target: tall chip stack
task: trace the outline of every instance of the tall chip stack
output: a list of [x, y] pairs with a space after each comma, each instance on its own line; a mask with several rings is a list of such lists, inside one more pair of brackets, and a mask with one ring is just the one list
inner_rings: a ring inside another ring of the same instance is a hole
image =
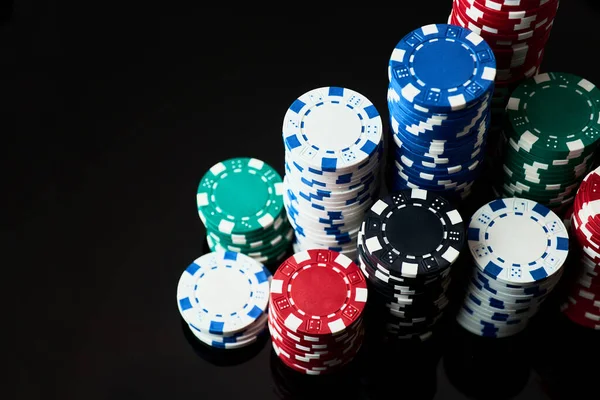
[[425, 341], [431, 337], [449, 302], [446, 293], [451, 277], [451, 267], [457, 259], [465, 243], [465, 230], [462, 217], [447, 199], [432, 192], [420, 189], [408, 189], [389, 194], [377, 200], [368, 212], [361, 227], [358, 244], [360, 267], [368, 281], [369, 293], [366, 316], [369, 320], [368, 331], [370, 337], [379, 338], [384, 342], [391, 343], [407, 340]]
[[583, 178], [593, 167], [600, 137], [600, 91], [593, 83], [576, 75], [565, 73], [552, 72], [537, 75], [522, 82], [512, 93], [506, 108], [506, 123], [503, 131], [504, 141], [503, 160], [501, 180], [498, 184], [498, 192], [507, 197], [517, 196], [533, 200], [559, 212], [571, 205], [578, 187]]
[[271, 288], [268, 320], [272, 347], [284, 365], [302, 374], [313, 375], [329, 374], [338, 371], [353, 361], [362, 346], [364, 336], [363, 311], [368, 298], [368, 290], [366, 281], [359, 268], [351, 259], [340, 253], [325, 249], [313, 249], [294, 254], [284, 261], [274, 273]]
[[491, 49], [481, 36], [467, 29], [447, 24], [426, 25], [409, 33], [401, 39], [393, 50], [388, 64], [388, 77], [389, 81], [387, 101], [393, 141], [390, 170], [390, 188], [395, 191], [414, 188], [437, 192], [450, 200], [459, 202], [469, 196], [483, 164], [488, 129], [490, 122], [490, 108], [496, 73], [496, 61]]
[[491, 47], [496, 57], [497, 69], [494, 94], [492, 98], [492, 125], [490, 131], [490, 136], [494, 143], [498, 139], [505, 107], [514, 88], [524, 79], [532, 77], [538, 73], [543, 60], [545, 46], [550, 36], [555, 18], [559, 5], [559, 0], [453, 0], [453, 5], [450, 17], [450, 23], [472, 30], [482, 36]]
[[199, 215], [206, 228], [207, 242], [211, 251], [232, 251], [245, 254], [268, 266], [278, 263], [285, 257], [291, 248], [294, 232], [287, 219], [283, 205], [283, 191], [282, 178], [276, 170], [263, 161], [253, 158], [242, 157], [229, 159], [213, 165], [203, 176], [197, 189], [197, 205]]
[[480, 336], [498, 338], [513, 336], [523, 331], [542, 306], [544, 301], [553, 291], [564, 272], [563, 266], [569, 252], [569, 233], [560, 217], [543, 205], [530, 200], [515, 197], [494, 200], [479, 208], [471, 217], [467, 232], [469, 249], [473, 260], [472, 273], [466, 282], [464, 301], [456, 317], [458, 323], [466, 330]]
[[571, 217], [571, 235], [573, 239], [578, 267], [569, 282], [567, 297], [561, 308], [562, 312], [572, 321], [578, 325], [592, 329], [600, 329], [600, 166], [587, 175], [582, 182], [576, 194]]
[[285, 147], [284, 203], [288, 219], [295, 231], [294, 252], [318, 248], [332, 250], [341, 253], [356, 261], [356, 239], [364, 214], [378, 195], [380, 188], [379, 170], [384, 147], [381, 116], [375, 106], [363, 95], [350, 89], [339, 87], [322, 87], [307, 92], [294, 101], [285, 114], [283, 126], [283, 140]]

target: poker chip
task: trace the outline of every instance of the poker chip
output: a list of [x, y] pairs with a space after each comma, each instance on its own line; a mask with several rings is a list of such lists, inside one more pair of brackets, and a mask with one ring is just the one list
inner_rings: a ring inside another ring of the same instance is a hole
[[523, 81], [512, 93], [506, 108], [506, 122], [504, 132], [503, 172], [501, 182], [503, 195], [507, 197], [516, 196], [533, 200], [554, 209], [563, 209], [572, 203], [577, 189], [582, 179], [592, 168], [600, 136], [600, 90], [586, 79], [567, 73], [544, 73]]
[[524, 329], [556, 286], [564, 271], [563, 266], [569, 252], [569, 234], [561, 218], [545, 206], [528, 199], [514, 197], [493, 200], [478, 209], [471, 217], [467, 231], [468, 245], [472, 258], [473, 268], [466, 287], [464, 300], [456, 316], [457, 322], [468, 331], [481, 336], [501, 338], [516, 335]]
[[559, 0], [514, 1], [506, 2], [495, 0], [453, 0], [453, 5], [450, 17], [450, 23], [469, 29], [479, 34], [491, 47], [496, 57], [497, 69], [497, 75], [495, 81], [496, 88], [493, 99], [493, 110], [501, 114], [508, 100], [508, 95], [521, 80], [532, 77], [538, 73], [543, 59], [545, 45], [548, 41], [559, 5]]
[[447, 199], [432, 192], [420, 189], [408, 189], [391, 193], [377, 200], [365, 215], [358, 238], [359, 265], [368, 282], [369, 291], [368, 314], [371, 327], [386, 341], [409, 339], [424, 341], [430, 338], [436, 324], [449, 302], [446, 292], [450, 282], [450, 271], [464, 245], [466, 238], [462, 217]]
[[229, 251], [217, 251], [208, 253], [194, 260], [183, 272], [178, 283], [177, 292], [177, 304], [180, 314], [196, 338], [202, 343], [214, 348], [225, 349], [239, 349], [253, 344], [266, 332], [268, 320], [268, 308], [271, 274], [266, 267], [250, 257], [243, 254]]
[[490, 109], [496, 73], [495, 57], [490, 47], [478, 34], [467, 29], [447, 24], [434, 24], [421, 27], [405, 35], [392, 51], [388, 66], [389, 85], [387, 99], [391, 130], [393, 138], [390, 187], [393, 192], [413, 188], [437, 192], [449, 199], [459, 201], [468, 197], [476, 180], [480, 176], [490, 119]]
[[266, 265], [281, 261], [289, 251], [293, 238], [293, 231], [287, 219], [283, 205], [283, 186], [281, 177], [276, 170], [263, 161], [253, 158], [232, 158], [213, 165], [203, 176], [197, 189], [197, 203], [199, 215], [206, 228], [208, 245], [211, 251], [231, 251], [245, 254]]
[[568, 286], [567, 298], [561, 308], [562, 312], [572, 321], [577, 324], [592, 329], [600, 329], [600, 191], [600, 167], [598, 167], [585, 176], [575, 196], [571, 217], [571, 231], [578, 262], [578, 268]]
[[284, 117], [283, 138], [285, 149], [285, 174], [283, 182], [283, 202], [289, 222], [295, 231], [294, 240], [296, 251], [320, 248], [338, 252], [356, 260], [356, 240], [362, 216], [380, 190], [379, 167], [383, 152], [382, 120], [376, 107], [363, 95], [350, 89], [339, 87], [320, 87], [307, 92], [292, 102]]
[[354, 359], [362, 345], [364, 335], [363, 312], [368, 296], [367, 284], [358, 266], [349, 258], [343, 254], [327, 249], [312, 249], [296, 253], [285, 260], [274, 273], [270, 289], [270, 297], [268, 323], [273, 349], [283, 364], [293, 370], [310, 375], [327, 374], [339, 370]]

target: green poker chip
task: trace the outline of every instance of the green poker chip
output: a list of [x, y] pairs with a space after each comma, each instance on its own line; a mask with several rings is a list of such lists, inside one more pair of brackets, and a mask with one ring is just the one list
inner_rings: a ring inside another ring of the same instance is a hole
[[594, 84], [576, 75], [565, 73], [543, 73], [523, 81], [513, 92], [506, 106], [506, 119], [507, 125], [505, 133], [517, 143], [518, 147], [533, 155], [547, 159], [565, 159], [579, 156], [589, 148], [596, 148], [600, 135], [600, 91]]
[[253, 158], [233, 158], [218, 163], [209, 169], [201, 179], [197, 192], [197, 202], [198, 212], [207, 229], [214, 230], [224, 234], [250, 235], [259, 233], [271, 227], [283, 210], [282, 192], [283, 186], [281, 177], [276, 170], [263, 161]]

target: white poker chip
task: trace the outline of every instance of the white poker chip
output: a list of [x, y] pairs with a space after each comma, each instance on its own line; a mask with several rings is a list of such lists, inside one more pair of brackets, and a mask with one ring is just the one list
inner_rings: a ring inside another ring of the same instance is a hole
[[178, 308], [183, 318], [190, 326], [194, 330], [208, 334], [227, 336], [243, 331], [256, 322], [267, 311], [270, 285], [270, 273], [262, 264], [250, 257], [240, 253], [228, 251], [218, 251], [203, 255], [190, 264], [182, 274], [179, 281], [177, 291], [177, 302]]

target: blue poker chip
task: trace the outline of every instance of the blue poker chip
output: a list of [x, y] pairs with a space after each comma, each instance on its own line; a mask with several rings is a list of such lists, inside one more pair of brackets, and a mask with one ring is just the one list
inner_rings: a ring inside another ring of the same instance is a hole
[[479, 100], [484, 93], [488, 92], [496, 76], [496, 62], [493, 51], [484, 39], [473, 31], [461, 27], [448, 24], [430, 24], [414, 30], [402, 38], [393, 50], [389, 62], [389, 79], [401, 89], [401, 100], [432, 112], [446, 112], [460, 110]]

